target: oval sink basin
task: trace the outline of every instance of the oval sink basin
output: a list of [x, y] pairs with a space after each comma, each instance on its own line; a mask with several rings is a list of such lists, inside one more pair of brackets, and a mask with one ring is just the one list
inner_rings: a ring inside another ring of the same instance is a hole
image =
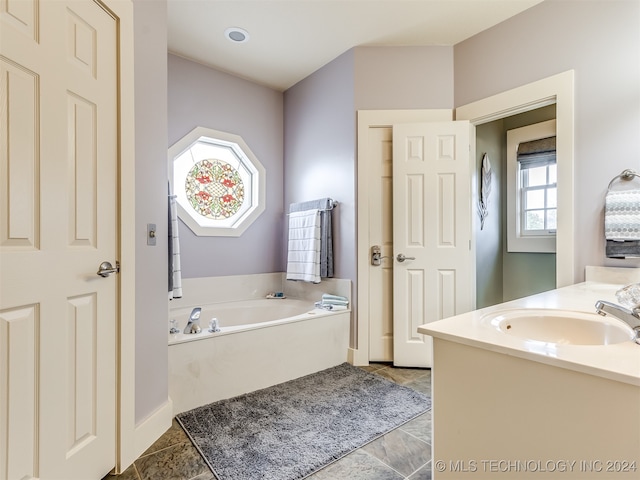
[[568, 345], [606, 345], [635, 340], [634, 331], [624, 322], [595, 314], [579, 312], [549, 309], [523, 309], [509, 311], [495, 312], [484, 317], [483, 320], [489, 323], [503, 333], [525, 339], [548, 343]]

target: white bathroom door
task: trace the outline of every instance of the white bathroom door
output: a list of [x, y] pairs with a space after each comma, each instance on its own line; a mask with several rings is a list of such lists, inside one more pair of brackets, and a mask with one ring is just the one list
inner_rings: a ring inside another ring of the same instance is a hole
[[[383, 110], [383, 111], [358, 111], [358, 280], [358, 357], [355, 361], [362, 365], [371, 362], [393, 362], [393, 249], [393, 125], [397, 123], [415, 123], [451, 121], [452, 110]], [[374, 245], [380, 247], [382, 259], [379, 266], [371, 263], [371, 249]]]
[[100, 479], [115, 466], [116, 442], [116, 340], [118, 289], [118, 275], [98, 276], [96, 272], [104, 260], [116, 264], [118, 229], [117, 203], [118, 133], [117, 20], [98, 1], [56, 0], [8, 0], [0, 4], [0, 112], [0, 180], [0, 405], [0, 478]]
[[372, 179], [371, 191], [376, 192], [368, 198], [369, 212], [369, 245], [380, 247], [381, 255], [380, 265], [369, 265], [368, 269], [370, 294], [368, 306], [369, 318], [369, 361], [378, 362], [388, 362], [393, 360], [393, 234], [392, 225], [393, 213], [392, 190], [392, 127], [368, 128], [370, 160], [367, 173]]
[[393, 126], [393, 243], [394, 247], [393, 312], [394, 366], [432, 367], [432, 338], [417, 332], [417, 326], [468, 311], [472, 308], [471, 222], [469, 121], [414, 124], [398, 124]]

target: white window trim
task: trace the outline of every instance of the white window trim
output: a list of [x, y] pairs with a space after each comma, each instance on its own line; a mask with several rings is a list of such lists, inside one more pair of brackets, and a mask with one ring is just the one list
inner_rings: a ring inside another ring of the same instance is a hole
[[551, 120], [507, 131], [507, 252], [556, 253], [556, 235], [537, 236], [520, 234], [520, 196], [517, 191], [518, 181], [517, 148], [520, 143], [556, 135], [556, 120]]
[[175, 158], [186, 150], [201, 137], [206, 137], [236, 144], [246, 156], [257, 174], [257, 184], [251, 194], [257, 198], [257, 204], [240, 217], [234, 225], [229, 227], [225, 226], [220, 227], [200, 225], [190, 212], [185, 209], [181, 204], [177, 202], [177, 210], [179, 218], [198, 236], [240, 236], [264, 211], [266, 207], [266, 170], [245, 142], [241, 136], [236, 135], [203, 127], [197, 127], [183, 137], [168, 149], [169, 176], [172, 192], [175, 192], [173, 163]]
[[[557, 211], [557, 207], [547, 207], [546, 192], [550, 187], [557, 187], [557, 183], [552, 184], [546, 183], [545, 184], [532, 186], [530, 185], [520, 185], [520, 189], [518, 197], [521, 205], [526, 204], [526, 198], [527, 192], [538, 191], [543, 191], [545, 194], [545, 204], [544, 208], [537, 208], [533, 210], [544, 210], [546, 218], [546, 211], [552, 209]], [[556, 229], [526, 229], [525, 215], [519, 215], [519, 222], [522, 236], [554, 236], [555, 238]], [[523, 184], [524, 177], [528, 175], [528, 171], [523, 171], [521, 166], [519, 179]], [[544, 165], [547, 170], [547, 183], [548, 181], [548, 168], [552, 165]]]

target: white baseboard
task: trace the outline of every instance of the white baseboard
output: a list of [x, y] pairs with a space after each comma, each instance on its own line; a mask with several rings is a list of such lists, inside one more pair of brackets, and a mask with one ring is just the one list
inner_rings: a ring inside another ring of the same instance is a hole
[[121, 458], [121, 472], [125, 470], [157, 440], [171, 427], [173, 416], [173, 403], [169, 397], [168, 400], [148, 417], [135, 427], [134, 431], [133, 446], [133, 451], [127, 452], [127, 458]]
[[348, 363], [349, 363], [355, 366], [369, 366], [368, 352], [363, 352], [362, 350], [351, 348], [349, 348], [348, 353]]

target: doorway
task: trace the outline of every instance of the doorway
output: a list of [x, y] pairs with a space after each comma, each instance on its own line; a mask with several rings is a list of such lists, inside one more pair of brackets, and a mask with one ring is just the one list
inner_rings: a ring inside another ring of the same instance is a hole
[[[573, 108], [573, 71], [568, 71], [458, 108], [455, 112], [456, 120], [469, 120], [472, 126], [471, 138], [475, 139], [475, 126], [549, 105], [556, 104], [557, 131], [558, 185], [558, 222], [556, 238], [556, 288], [572, 284], [575, 279], [573, 249], [574, 242], [573, 173], [573, 133], [574, 129]], [[369, 206], [370, 191], [366, 183], [367, 179], [363, 173], [370, 169], [367, 161], [369, 128], [389, 128], [395, 123], [434, 121], [452, 119], [448, 110], [433, 111], [358, 111], [358, 280], [357, 285], [358, 303], [356, 341], [351, 357], [355, 365], [367, 365], [370, 360], [370, 339], [372, 324], [381, 320], [372, 320], [372, 312], [380, 311], [380, 298], [371, 294], [372, 280], [369, 275], [370, 247], [375, 244], [375, 234], [371, 229], [371, 217], [377, 214]], [[471, 175], [470, 194], [476, 195], [477, 173]], [[389, 326], [393, 324], [387, 319], [383, 325], [384, 335], [392, 337], [393, 333]], [[471, 230], [475, 231], [478, 217], [473, 214]], [[475, 144], [473, 143], [471, 157], [475, 158]], [[470, 247], [475, 251], [475, 236]], [[475, 264], [473, 270], [475, 276]]]
[[[431, 363], [430, 338], [416, 333], [417, 326], [425, 323], [425, 318], [437, 319], [470, 309], [472, 304], [469, 274], [460, 270], [471, 268], [471, 262], [465, 260], [470, 253], [469, 208], [465, 191], [469, 183], [469, 122], [453, 122], [451, 110], [425, 111], [359, 111], [359, 159], [368, 159], [359, 165], [358, 185], [359, 199], [359, 229], [358, 270], [359, 319], [365, 314], [367, 322], [358, 322], [358, 341], [366, 343], [366, 357], [360, 361], [393, 361], [396, 365], [429, 367]], [[392, 162], [393, 157], [406, 159], [401, 162]], [[426, 203], [440, 208], [425, 209]], [[455, 295], [463, 290], [469, 294]]]
[[[555, 237], [551, 238], [550, 248], [544, 251], [534, 245], [524, 244], [509, 245], [508, 234], [515, 235], [516, 225], [515, 194], [516, 171], [511, 168], [516, 162], [510, 155], [515, 149], [508, 146], [507, 139], [509, 133], [530, 131], [533, 125], [539, 125], [536, 129], [541, 129], [540, 125], [545, 125], [545, 134], [555, 135], [555, 104], [540, 108], [476, 126], [476, 157], [475, 172], [481, 172], [483, 161], [488, 163], [490, 174], [488, 181], [486, 215], [483, 222], [476, 222], [475, 236], [476, 242], [476, 308], [482, 308], [553, 289], [556, 285], [556, 256], [555, 251]], [[480, 189], [482, 179], [479, 178], [477, 188]], [[534, 237], [533, 242], [539, 241]]]
[[[371, 359], [390, 361], [393, 357], [393, 275], [392, 262], [393, 248], [391, 235], [392, 229], [392, 137], [394, 124], [445, 121], [452, 121], [452, 110], [411, 110], [377, 111], [359, 111], [358, 114], [358, 265], [358, 275], [357, 292], [358, 298], [357, 347], [353, 352], [353, 360], [355, 365], [367, 365]], [[371, 246], [380, 246], [380, 265], [371, 269]], [[371, 349], [370, 338], [377, 338], [376, 344]]]
[[[556, 240], [556, 288], [573, 284], [576, 278], [574, 253], [574, 128], [574, 72], [572, 70], [525, 85], [461, 107], [456, 109], [456, 120], [469, 120], [474, 127], [554, 104], [556, 109], [556, 125], [557, 143], [556, 147], [558, 195], [557, 203], [558, 209]], [[477, 173], [472, 179], [472, 185], [477, 185]], [[479, 227], [474, 223], [474, 232]], [[474, 222], [479, 222], [476, 215]]]

